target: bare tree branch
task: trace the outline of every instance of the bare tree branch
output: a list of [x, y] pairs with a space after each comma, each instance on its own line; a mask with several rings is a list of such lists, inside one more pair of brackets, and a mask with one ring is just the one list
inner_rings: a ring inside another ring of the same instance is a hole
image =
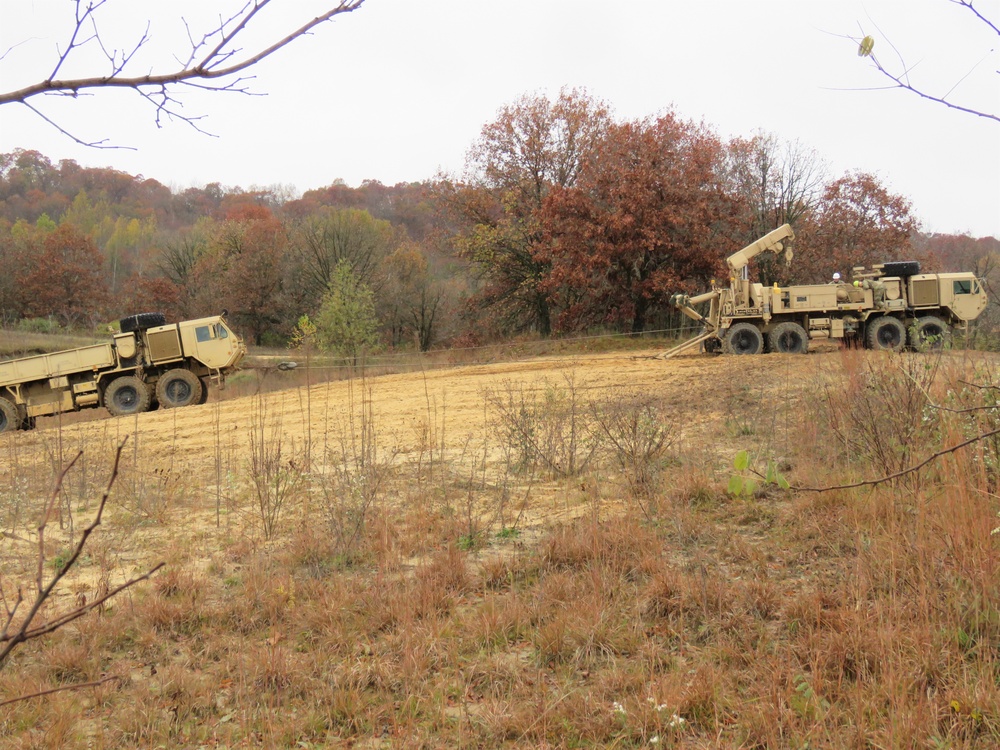
[[133, 147], [109, 144], [105, 138], [98, 141], [87, 142], [69, 132], [28, 102], [24, 102], [24, 105], [39, 117], [54, 128], [67, 137], [79, 144], [87, 147], [103, 149], [112, 149], [117, 148], [135, 150]]
[[811, 487], [791, 485], [790, 489], [794, 491], [822, 493], [837, 490], [852, 489], [856, 488], [883, 484], [920, 470], [938, 458], [955, 452], [967, 446], [993, 436], [1000, 434], [1000, 427], [980, 434], [937, 452], [929, 456], [922, 461], [912, 466], [889, 475], [873, 479], [845, 484], [822, 487]]
[[878, 61], [875, 55], [870, 55], [875, 68], [883, 75], [896, 83], [895, 88], [901, 88], [915, 94], [920, 97], [962, 112], [995, 121], [1000, 122], [1000, 116], [950, 102], [946, 98], [932, 95], [909, 83], [907, 79], [909, 69], [898, 75], [891, 73]]
[[44, 540], [46, 527], [52, 514], [65, 477], [82, 453], [78, 453], [59, 475], [38, 527], [38, 549], [36, 573], [36, 594], [30, 609], [12, 633], [11, 628], [20, 605], [24, 600], [20, 587], [13, 606], [8, 605], [5, 595], [0, 589], [0, 601], [3, 601], [6, 612], [6, 619], [0, 632], [0, 670], [4, 665], [9, 655], [19, 644], [52, 632], [88, 613], [122, 591], [150, 577], [163, 566], [161, 562], [142, 575], [128, 580], [103, 596], [54, 617], [32, 628], [32, 623], [58, 584], [78, 560], [90, 537], [101, 523], [104, 511], [119, 470], [121, 454], [126, 443], [127, 437], [117, 448], [112, 471], [93, 520], [83, 531], [70, 556], [48, 583], [44, 583], [44, 567], [45, 563]]
[[973, 5], [973, 0], [949, 0], [949, 2], [962, 6], [968, 9], [982, 22], [990, 28], [1000, 36], [1000, 28], [995, 24], [980, 13]]
[[[200, 132], [207, 134], [196, 122], [202, 118], [184, 113], [173, 87], [186, 86], [211, 91], [222, 91], [252, 94], [246, 83], [253, 77], [240, 76], [257, 64], [340, 14], [350, 13], [362, 6], [365, 0], [340, 0], [327, 10], [270, 44], [252, 46], [247, 52], [238, 45], [251, 23], [262, 24], [261, 13], [275, 0], [248, 0], [235, 15], [219, 19], [219, 23], [199, 37], [184, 20], [184, 25], [191, 51], [186, 61], [174, 55], [176, 65], [160, 71], [153, 70], [137, 75], [128, 73], [141, 49], [151, 41], [151, 27], [149, 23], [140, 38], [126, 50], [109, 49], [102, 38], [98, 15], [110, 0], [75, 0], [75, 19], [72, 31], [64, 47], [57, 49], [58, 57], [51, 73], [43, 80], [6, 93], [0, 92], [0, 105], [20, 103], [68, 137], [82, 145], [100, 148], [110, 148], [104, 140], [88, 141], [75, 136], [28, 102], [40, 95], [76, 96], [101, 89], [133, 89], [154, 106], [156, 125], [161, 126], [163, 117], [185, 122]], [[110, 64], [110, 73], [103, 75], [60, 78], [60, 74], [81, 47], [96, 45]]]
[[60, 692], [100, 686], [110, 681], [121, 681], [122, 677], [115, 675], [110, 675], [94, 681], [61, 686], [29, 694], [22, 695], [0, 702], [0, 707], [31, 699], [45, 696]]
[[[888, 88], [898, 88], [911, 92], [919, 97], [958, 111], [986, 119], [1000, 122], [1000, 115], [976, 108], [955, 103], [949, 98], [958, 86], [970, 76], [992, 53], [992, 49], [952, 85], [944, 95], [936, 95], [911, 81], [910, 74], [917, 64], [907, 65], [903, 56], [889, 37], [872, 21], [873, 25], [898, 58], [899, 72], [895, 72], [896, 65], [890, 66], [882, 62], [872, 50], [873, 41], [871, 37], [866, 37], [862, 31], [862, 38], [848, 37], [855, 43], [861, 45], [863, 40], [868, 44], [864, 47], [859, 47], [859, 54], [869, 59], [877, 72], [894, 84]], [[969, 9], [979, 21], [994, 33], [1000, 34], [1000, 28], [975, 8], [973, 0], [947, 0], [951, 3]]]

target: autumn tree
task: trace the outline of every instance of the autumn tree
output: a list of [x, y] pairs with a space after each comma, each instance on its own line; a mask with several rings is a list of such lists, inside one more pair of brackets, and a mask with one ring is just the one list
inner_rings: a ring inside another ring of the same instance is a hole
[[161, 276], [145, 276], [134, 274], [123, 282], [121, 292], [113, 296], [114, 304], [110, 311], [117, 317], [123, 317], [137, 312], [150, 311], [162, 312], [170, 322], [183, 320], [188, 317], [184, 309], [180, 289], [168, 278]]
[[546, 284], [547, 294], [564, 300], [565, 309], [560, 321], [561, 328], [580, 328], [599, 323], [624, 323], [632, 333], [643, 332], [650, 317], [673, 292], [699, 289], [718, 271], [720, 258], [736, 245], [726, 232], [735, 217], [736, 203], [726, 192], [722, 172], [723, 145], [708, 128], [670, 113], [656, 119], [624, 123], [611, 127], [574, 188], [554, 191], [547, 202], [545, 216], [551, 240], [552, 275]]
[[94, 324], [107, 301], [108, 295], [103, 270], [103, 258], [94, 243], [74, 226], [64, 223], [56, 229], [34, 237], [31, 250], [33, 256], [17, 280], [23, 294], [24, 310], [28, 316], [41, 317], [54, 316], [64, 325]]
[[262, 344], [265, 335], [288, 322], [284, 304], [285, 258], [288, 241], [284, 227], [269, 209], [259, 206], [245, 206], [216, 226], [205, 252], [198, 259], [192, 273], [196, 295], [195, 308], [203, 314], [216, 314], [227, 308], [232, 320], [246, 331], [248, 338], [258, 345]]
[[[142, 273], [144, 251], [151, 246], [156, 233], [156, 221], [154, 217], [141, 218], [122, 216], [122, 210], [127, 207], [118, 202], [114, 202], [101, 190], [93, 199], [86, 189], [80, 189], [60, 220], [70, 223], [90, 238], [102, 252], [105, 259], [111, 294], [116, 294], [123, 279], [134, 273]], [[120, 201], [124, 199], [126, 194], [120, 193], [115, 198]], [[133, 178], [125, 174], [125, 178], [130, 184]]]
[[890, 193], [877, 177], [868, 173], [855, 172], [847, 174], [827, 185], [814, 214], [801, 228], [796, 238], [796, 257], [793, 269], [795, 280], [801, 283], [816, 283], [829, 280], [835, 271], [846, 276], [852, 267], [860, 265], [868, 266], [886, 261], [910, 259], [915, 255], [910, 239], [920, 224], [912, 214], [909, 201], [902, 196]]
[[194, 312], [199, 294], [197, 269], [199, 261], [206, 252], [208, 245], [208, 237], [204, 236], [203, 226], [182, 234], [164, 242], [156, 262], [158, 273], [170, 283], [177, 293], [177, 311], [181, 319], [190, 317]]
[[578, 90], [562, 90], [554, 102], [544, 96], [526, 96], [501, 110], [496, 120], [486, 125], [469, 153], [467, 186], [456, 189], [447, 197], [468, 223], [458, 243], [480, 274], [482, 285], [476, 298], [477, 303], [502, 319], [510, 330], [533, 328], [546, 337], [552, 331], [552, 313], [546, 283], [551, 268], [541, 216], [543, 203], [552, 190], [573, 187], [596, 144], [611, 123], [607, 106]]
[[385, 284], [379, 298], [378, 306], [382, 311], [381, 317], [388, 332], [391, 346], [398, 346], [415, 337], [418, 346], [421, 351], [427, 351], [433, 342], [439, 325], [439, 314], [444, 293], [443, 286], [432, 278], [427, 257], [416, 243], [408, 242], [400, 246], [385, 262]]
[[4, 220], [0, 220], [0, 267], [3, 271], [0, 275], [0, 325], [17, 321], [23, 314], [25, 297], [19, 281], [27, 274], [34, 250], [32, 242], [34, 229], [23, 219], [12, 225]]

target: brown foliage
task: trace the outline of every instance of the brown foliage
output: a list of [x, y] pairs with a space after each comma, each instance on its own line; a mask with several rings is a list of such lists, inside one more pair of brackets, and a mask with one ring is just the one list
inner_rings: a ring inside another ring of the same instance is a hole
[[218, 225], [212, 237], [210, 246], [197, 262], [193, 271], [198, 295], [197, 308], [204, 314], [216, 314], [225, 308], [251, 341], [260, 345], [264, 333], [282, 321], [283, 268], [288, 238], [281, 223], [267, 207], [245, 204], [231, 212], [225, 221]]
[[913, 259], [914, 253], [910, 238], [918, 227], [918, 221], [912, 215], [909, 201], [902, 196], [891, 193], [874, 175], [858, 172], [845, 175], [827, 186], [815, 214], [802, 222], [797, 228], [796, 259], [794, 265], [795, 280], [801, 283], [815, 283], [828, 280], [836, 270], [846, 277], [852, 267], [860, 265], [868, 266], [887, 261]]
[[704, 125], [682, 120], [672, 112], [656, 120], [625, 123], [611, 128], [574, 188], [555, 191], [547, 202], [544, 216], [551, 241], [552, 272], [544, 287], [564, 304], [559, 326], [569, 330], [601, 322], [629, 322], [632, 332], [643, 332], [649, 316], [673, 291], [698, 288], [718, 272], [720, 259], [735, 243], [717, 232], [721, 222], [734, 214], [735, 202], [725, 194], [718, 167], [722, 154], [721, 142]]
[[123, 284], [123, 292], [114, 301], [111, 312], [121, 316], [141, 311], [156, 311], [164, 313], [168, 321], [178, 321], [185, 318], [181, 305], [180, 290], [170, 279], [162, 277], [146, 277], [134, 274]]
[[554, 102], [543, 96], [526, 96], [502, 110], [495, 121], [484, 126], [480, 138], [471, 151], [472, 190], [459, 193], [453, 204], [468, 224], [461, 244], [466, 255], [479, 267], [485, 283], [478, 296], [479, 304], [499, 311], [514, 328], [535, 327], [543, 336], [551, 333], [553, 312], [547, 282], [551, 261], [541, 215], [543, 203], [552, 190], [572, 187], [578, 180], [591, 153], [609, 125], [608, 107], [579, 90], [563, 90]]
[[24, 269], [18, 281], [22, 293], [25, 312], [31, 316], [40, 317], [55, 316], [65, 325], [93, 323], [107, 300], [107, 288], [103, 270], [103, 258], [94, 243], [72, 226], [65, 224], [44, 237], [33, 249], [37, 253]]

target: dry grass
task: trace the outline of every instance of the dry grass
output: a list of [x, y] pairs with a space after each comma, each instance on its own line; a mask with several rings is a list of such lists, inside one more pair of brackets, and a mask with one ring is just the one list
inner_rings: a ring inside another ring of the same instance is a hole
[[[94, 690], [62, 693], [0, 708], [0, 743], [5, 747], [475, 747], [992, 748], [1000, 745], [1000, 535], [991, 536], [1000, 504], [997, 454], [992, 441], [946, 456], [916, 476], [870, 488], [819, 493], [776, 490], [732, 498], [725, 491], [730, 464], [698, 446], [677, 450], [657, 426], [668, 419], [659, 400], [634, 393], [586, 395], [571, 380], [534, 395], [507, 385], [485, 400], [496, 429], [532, 439], [505, 451], [494, 435], [451, 457], [430, 448], [410, 463], [375, 448], [378, 417], [361, 394], [351, 422], [331, 427], [301, 483], [284, 498], [271, 534], [262, 533], [255, 473], [268, 468], [224, 457], [221, 475], [232, 475], [233, 491], [220, 523], [192, 537], [182, 524], [199, 490], [178, 479], [137, 478], [107, 530], [113, 540], [80, 573], [120, 577], [147, 556], [139, 542], [169, 553], [167, 569], [132, 595], [22, 651], [4, 673], [0, 699], [114, 673], [123, 679]], [[834, 484], [885, 473], [997, 425], [996, 391], [966, 385], [987, 379], [959, 358], [881, 357], [845, 351], [836, 373], [823, 375], [781, 419], [795, 438], [781, 448], [789, 479], [796, 485]], [[12, 440], [3, 446], [17, 477], [3, 488], [0, 516], [8, 533], [24, 534], [57, 464], [58, 440], [53, 436], [47, 461], [20, 454]], [[80, 519], [106, 462], [97, 456], [65, 505], [64, 545], [71, 513]], [[777, 424], [786, 395], [754, 386], [731, 399], [752, 399], [765, 424]], [[7, 581], [30, 574], [32, 549], [7, 538], [0, 575]], [[729, 439], [764, 456], [776, 450], [769, 434], [732, 430]], [[255, 438], [264, 457], [279, 449], [266, 413], [259, 412]], [[517, 525], [511, 498], [531, 498]], [[551, 521], [543, 506], [577, 510]], [[429, 405], [424, 425], [446, 426]]]

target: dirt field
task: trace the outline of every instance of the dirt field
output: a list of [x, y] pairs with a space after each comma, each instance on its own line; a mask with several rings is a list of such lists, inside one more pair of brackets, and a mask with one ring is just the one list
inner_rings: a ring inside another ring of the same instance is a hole
[[[461, 451], [471, 436], [482, 436], [489, 418], [487, 395], [512, 387], [543, 391], [547, 388], [567, 389], [571, 381], [586, 403], [615, 392], [650, 395], [663, 401], [675, 434], [675, 444], [722, 455], [741, 443], [726, 422], [738, 425], [758, 418], [751, 411], [765, 403], [791, 414], [804, 384], [816, 384], [818, 375], [839, 369], [840, 355], [836, 349], [802, 356], [774, 355], [735, 359], [708, 355], [683, 356], [670, 360], [657, 359], [662, 350], [548, 358], [453, 368], [293, 387], [262, 395], [268, 421], [277, 423], [286, 442], [301, 451], [311, 436], [315, 460], [321, 460], [324, 435], [347, 419], [351, 404], [358, 405], [364, 392], [369, 392], [381, 439], [397, 448], [400, 460], [415, 458], [430, 436], [449, 451]], [[41, 419], [38, 430], [5, 438], [17, 441], [19, 453], [50, 452], [58, 437], [64, 455], [116, 442], [127, 435], [138, 444], [147, 470], [179, 471], [206, 479], [214, 475], [217, 443], [236, 456], [246, 456], [254, 408], [250, 397], [222, 399], [214, 391], [207, 405], [169, 411], [163, 410], [116, 420], [99, 411], [87, 422], [60, 424], [58, 418]]]
[[[324, 371], [260, 374], [239, 387], [243, 392], [276, 389], [256, 396], [214, 391], [205, 405], [112, 419], [102, 409], [40, 420], [36, 430], [3, 436], [0, 454], [12, 474], [31, 475], [35, 505], [44, 501], [57, 475], [56, 469], [82, 450], [82, 477], [63, 491], [78, 512], [77, 525], [85, 521], [109, 474], [115, 446], [129, 438], [105, 526], [115, 545], [119, 568], [137, 570], [166, 558], [186, 566], [203, 567], [233, 533], [255, 536], [251, 470], [251, 436], [274, 447], [280, 441], [281, 460], [302, 469], [307, 465], [313, 476], [323, 476], [343, 455], [344, 441], [360, 440], [363, 423], [370, 427], [382, 456], [391, 455], [401, 474], [420, 476], [419, 464], [436, 461], [447, 465], [454, 485], [478, 470], [488, 485], [500, 469], [496, 400], [575, 394], [583, 413], [605, 400], [653, 399], [657, 413], [669, 426], [670, 452], [724, 487], [737, 450], [763, 450], [779, 458], [792, 454], [803, 389], [813, 389], [841, 365], [840, 349], [830, 348], [804, 356], [780, 355], [738, 358], [695, 354], [660, 360], [661, 349], [580, 356], [558, 356], [319, 383], [306, 388], [306, 377], [320, 377]], [[542, 474], [531, 481], [531, 499], [518, 525], [534, 539], [544, 529], [587, 512], [586, 486]], [[96, 587], [97, 566], [77, 565], [70, 585], [59, 590], [62, 601]], [[598, 475], [589, 490], [609, 508], [620, 502], [621, 486]], [[71, 525], [48, 536], [56, 547], [69, 543]], [[405, 488], [388, 491], [388, 502], [407, 502]], [[25, 545], [26, 562], [35, 554], [32, 547]]]

